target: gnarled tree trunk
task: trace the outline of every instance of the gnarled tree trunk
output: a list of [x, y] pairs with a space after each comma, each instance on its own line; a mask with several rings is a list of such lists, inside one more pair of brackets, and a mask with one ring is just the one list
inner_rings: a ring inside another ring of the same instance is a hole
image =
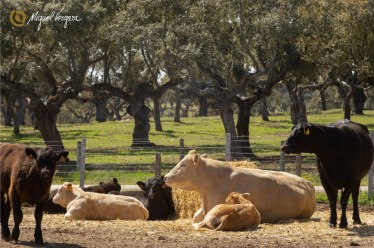
[[290, 102], [290, 110], [291, 120], [294, 125], [296, 125], [299, 120], [307, 117], [302, 115], [302, 110], [300, 104], [299, 98], [298, 96], [296, 87], [298, 87], [295, 84], [287, 80], [285, 84], [289, 94]]
[[250, 121], [250, 112], [253, 105], [252, 101], [249, 99], [245, 100], [241, 100], [237, 103], [239, 110], [238, 115], [238, 119], [236, 127], [238, 135], [238, 140], [237, 142], [239, 146], [237, 151], [240, 151], [240, 155], [238, 155], [238, 158], [242, 159], [243, 157], [247, 157], [251, 158], [254, 157], [254, 154], [250, 147], [249, 127]]
[[154, 115], [155, 129], [157, 131], [163, 131], [161, 122], [160, 105], [160, 97], [158, 96], [156, 96], [152, 98], [154, 105], [154, 109], [153, 111]]
[[143, 147], [154, 146], [155, 144], [150, 142], [149, 139], [150, 126], [149, 119], [149, 115], [151, 111], [145, 104], [144, 99], [139, 99], [138, 101], [131, 103], [127, 109], [126, 110], [130, 115], [134, 117], [135, 123], [134, 131], [132, 137], [133, 135], [132, 147]]
[[109, 112], [106, 106], [107, 104], [108, 99], [106, 98], [95, 98], [95, 99], [91, 101], [93, 102], [96, 108], [96, 115], [95, 120], [98, 122], [103, 122], [107, 121], [107, 117], [108, 118], [110, 113]]
[[262, 120], [265, 121], [269, 121], [269, 113], [267, 101], [267, 97], [263, 97], [261, 100], [261, 112]]
[[208, 114], [208, 103], [206, 99], [206, 97], [204, 97], [200, 96], [199, 99], [199, 117], [206, 117]]

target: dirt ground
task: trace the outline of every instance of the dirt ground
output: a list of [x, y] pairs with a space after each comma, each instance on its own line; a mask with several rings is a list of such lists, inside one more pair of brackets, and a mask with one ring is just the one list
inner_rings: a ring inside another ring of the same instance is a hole
[[[226, 247], [230, 248], [237, 247], [346, 247], [354, 246], [374, 247], [374, 207], [361, 207], [361, 218], [365, 225], [353, 225], [351, 220], [348, 229], [328, 228], [329, 210], [327, 206], [319, 204], [315, 213], [310, 220], [289, 220], [271, 224], [262, 224], [256, 229], [237, 232], [226, 232], [206, 230], [195, 230], [191, 227], [192, 219], [183, 219], [167, 221], [123, 221], [119, 220], [111, 221], [68, 221], [64, 219], [63, 215], [45, 214], [43, 220], [42, 225], [45, 247], [69, 247], [73, 248], [84, 247], [112, 247], [164, 247]], [[33, 208], [24, 208], [24, 220], [21, 225], [21, 232], [20, 239], [17, 244], [1, 241], [0, 247], [34, 247], [33, 238], [34, 227]], [[350, 221], [352, 215], [352, 211], [350, 208], [347, 216]]]

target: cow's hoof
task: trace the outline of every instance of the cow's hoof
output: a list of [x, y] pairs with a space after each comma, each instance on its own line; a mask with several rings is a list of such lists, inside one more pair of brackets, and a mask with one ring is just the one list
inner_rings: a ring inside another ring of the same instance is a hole
[[361, 220], [354, 220], [353, 223], [355, 225], [359, 224], [360, 226], [362, 224]]
[[329, 226], [331, 228], [336, 228], [336, 224], [332, 223], [330, 223]]
[[346, 224], [341, 224], [340, 223], [339, 228], [344, 228], [344, 229], [348, 228], [348, 225]]
[[0, 238], [6, 242], [10, 242], [11, 241], [9, 236], [5, 237], [3, 236]]
[[43, 240], [35, 240], [35, 244], [38, 245], [43, 245]]

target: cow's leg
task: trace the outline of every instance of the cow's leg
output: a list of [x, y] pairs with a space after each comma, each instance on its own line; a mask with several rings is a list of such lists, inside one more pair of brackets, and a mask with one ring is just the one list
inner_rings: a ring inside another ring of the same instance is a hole
[[329, 201], [330, 211], [330, 219], [329, 223], [330, 227], [336, 227], [337, 221], [337, 215], [336, 206], [338, 191], [331, 188], [327, 181], [320, 173], [320, 176], [321, 182], [326, 193]]
[[358, 201], [359, 192], [360, 184], [361, 180], [359, 180], [355, 185], [352, 192], [353, 208], [353, 224], [362, 224], [359, 214]]
[[20, 231], [19, 226], [23, 219], [23, 215], [21, 207], [21, 202], [19, 198], [15, 195], [14, 194], [11, 198], [12, 205], [13, 211], [14, 226], [11, 234], [10, 239], [15, 241], [16, 242], [17, 242], [20, 234]]
[[348, 200], [352, 192], [353, 187], [351, 186], [347, 186], [349, 187], [345, 187], [342, 193], [340, 201], [342, 210], [340, 223], [339, 226], [341, 228], [347, 228], [348, 226], [348, 224], [346, 214], [346, 209], [348, 204]]
[[193, 217], [193, 223], [196, 223], [201, 222], [204, 218], [204, 214], [203, 207], [199, 209], [195, 212], [195, 213]]
[[1, 200], [0, 198], [1, 204], [1, 239], [8, 242], [9, 240], [10, 242], [10, 230], [8, 224], [9, 219], [10, 215], [11, 207], [10, 202], [8, 196], [6, 196], [6, 200], [4, 197], [5, 195], [1, 190]]
[[43, 244], [43, 240], [41, 227], [41, 223], [43, 216], [43, 210], [45, 201], [41, 203], [38, 203], [36, 206], [34, 214], [35, 220], [35, 224], [36, 224], [34, 233], [35, 243], [39, 245], [41, 245]]

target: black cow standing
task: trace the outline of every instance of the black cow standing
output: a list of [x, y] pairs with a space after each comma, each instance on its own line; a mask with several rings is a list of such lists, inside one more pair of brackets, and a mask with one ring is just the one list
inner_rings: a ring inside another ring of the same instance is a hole
[[145, 206], [149, 212], [149, 216], [148, 220], [165, 220], [169, 217], [173, 215], [175, 211], [174, 203], [172, 197], [172, 189], [165, 184], [163, 176], [161, 177], [155, 177], [148, 180], [146, 182], [138, 181], [137, 184], [141, 189], [145, 191], [146, 202]]
[[353, 206], [353, 224], [361, 224], [361, 220], [359, 215], [358, 202], [359, 191], [361, 179], [366, 175], [370, 168], [373, 160], [373, 144], [369, 136], [369, 132], [366, 126], [347, 120], [342, 120], [325, 126], [313, 124], [303, 121], [294, 127], [290, 136], [280, 149], [286, 153], [315, 153], [317, 157], [317, 166], [322, 184], [326, 192], [330, 206], [330, 227], [336, 227], [337, 221], [336, 203], [339, 189], [343, 189], [340, 200], [342, 212], [339, 228], [347, 228], [346, 209], [350, 195], [352, 194]]

